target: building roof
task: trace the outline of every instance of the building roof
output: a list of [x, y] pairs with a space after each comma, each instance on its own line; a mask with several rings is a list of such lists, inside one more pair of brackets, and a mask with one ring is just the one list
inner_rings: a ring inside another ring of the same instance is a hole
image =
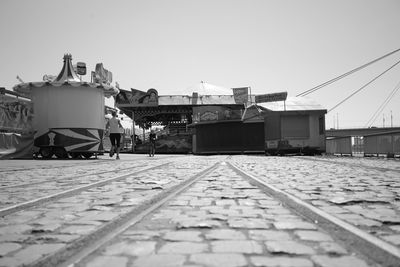
[[170, 95], [168, 96], [158, 96], [158, 105], [237, 105], [232, 95], [200, 95], [197, 97], [190, 96], [184, 95]]
[[306, 97], [287, 97], [286, 101], [269, 102], [263, 103], [257, 103], [257, 106], [261, 107], [263, 109], [273, 111], [291, 111], [312, 110], [326, 110], [326, 108], [325, 108], [314, 100]]
[[232, 95], [232, 89], [217, 85], [212, 84], [202, 81], [201, 82], [192, 86], [181, 92], [183, 94], [192, 94], [192, 92], [195, 92], [199, 94], [197, 95]]

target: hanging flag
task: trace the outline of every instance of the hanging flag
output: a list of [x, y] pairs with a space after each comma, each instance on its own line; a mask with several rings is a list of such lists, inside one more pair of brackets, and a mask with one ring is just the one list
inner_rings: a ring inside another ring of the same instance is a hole
[[242, 87], [238, 88], [232, 88], [233, 92], [234, 99], [236, 104], [246, 104], [248, 101], [248, 87]]

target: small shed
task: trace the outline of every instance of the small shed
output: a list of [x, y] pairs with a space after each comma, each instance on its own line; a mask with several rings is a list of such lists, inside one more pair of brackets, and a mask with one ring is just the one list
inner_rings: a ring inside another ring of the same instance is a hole
[[288, 97], [286, 101], [272, 102], [257, 104], [260, 109], [261, 107], [264, 118], [265, 150], [267, 154], [281, 154], [292, 153], [319, 154], [325, 151], [325, 115], [328, 111], [315, 101], [311, 99], [303, 97]]

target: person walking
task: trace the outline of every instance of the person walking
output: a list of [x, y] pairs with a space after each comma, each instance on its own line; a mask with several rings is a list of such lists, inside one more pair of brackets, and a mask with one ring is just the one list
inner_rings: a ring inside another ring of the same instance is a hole
[[111, 144], [112, 145], [110, 151], [109, 156], [113, 158], [114, 153], [116, 153], [116, 159], [118, 160], [120, 159], [119, 155], [120, 149], [120, 141], [121, 137], [120, 128], [124, 128], [123, 127], [120, 121], [117, 117], [117, 115], [116, 111], [112, 111], [112, 118], [107, 122], [106, 129], [109, 130], [109, 136]]
[[155, 149], [155, 142], [157, 137], [155, 133], [154, 134], [154, 130], [151, 130], [149, 137], [149, 155], [150, 157], [154, 157]]

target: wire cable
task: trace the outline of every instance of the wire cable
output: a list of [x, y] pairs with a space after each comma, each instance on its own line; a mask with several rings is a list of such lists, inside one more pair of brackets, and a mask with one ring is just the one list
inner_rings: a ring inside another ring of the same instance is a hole
[[400, 63], [400, 60], [398, 61], [390, 67], [377, 76], [360, 88], [351, 94], [343, 100], [337, 104], [329, 110], [328, 109], [328, 113], [330, 112], [346, 101], [353, 96], [362, 90], [370, 84], [372, 83], [380, 77], [386, 73]]
[[371, 127], [382, 111], [386, 106], [389, 103], [400, 88], [400, 81], [396, 86], [390, 93], [384, 101], [375, 112], [371, 118], [368, 121], [365, 126], [366, 127]]
[[314, 92], [320, 89], [337, 81], [366, 67], [387, 57], [400, 51], [400, 48], [373, 60], [361, 66], [351, 70], [326, 82], [319, 85], [303, 92], [297, 95], [298, 96], [305, 96]]

